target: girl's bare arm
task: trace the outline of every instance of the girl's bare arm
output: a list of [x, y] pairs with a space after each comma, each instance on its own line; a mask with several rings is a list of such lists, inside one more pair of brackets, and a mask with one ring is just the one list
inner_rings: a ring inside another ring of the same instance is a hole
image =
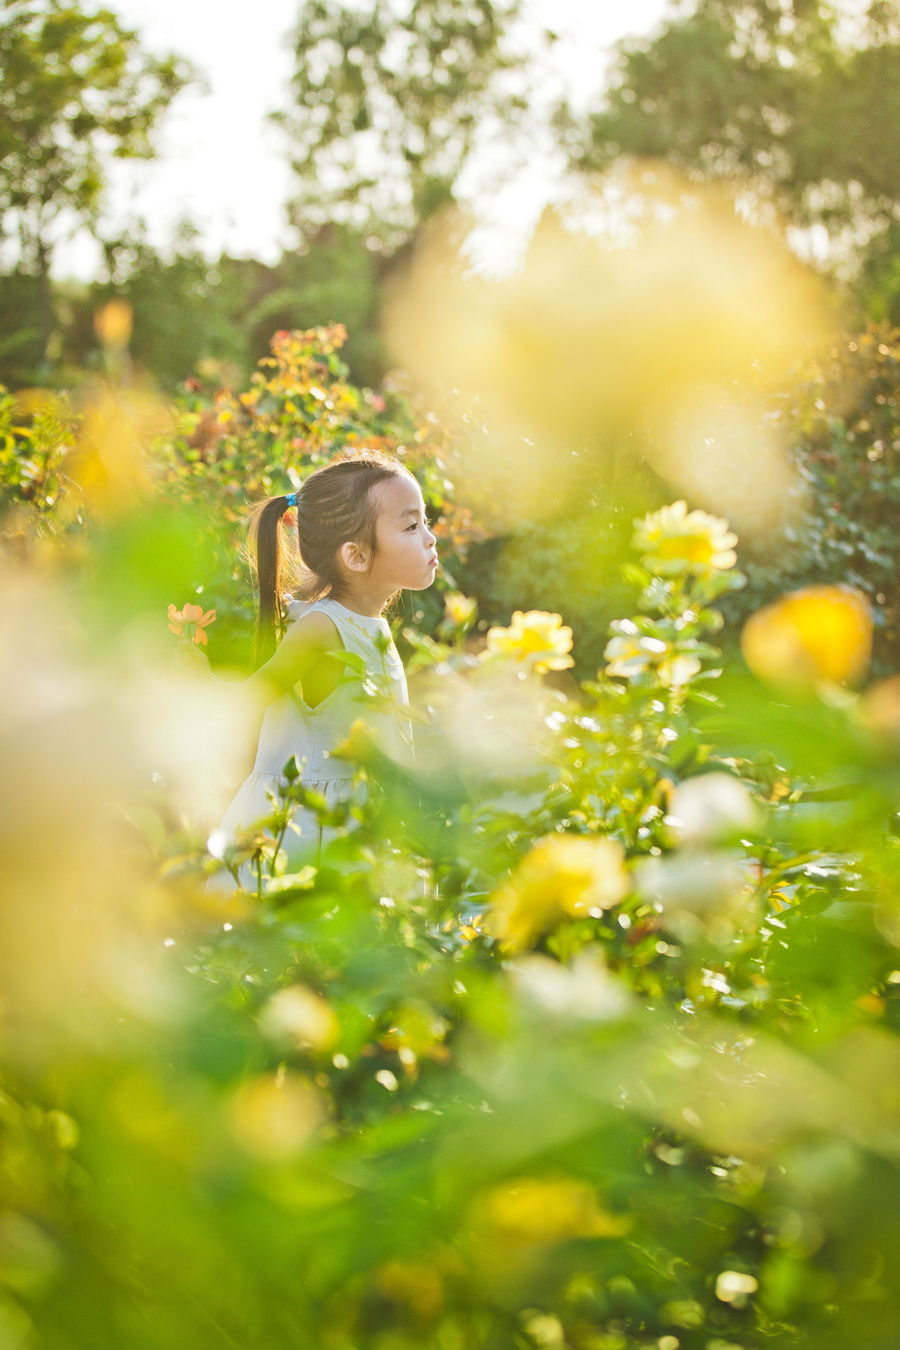
[[342, 650], [342, 644], [335, 626], [326, 614], [316, 611], [300, 618], [291, 625], [274, 653], [245, 683], [261, 705], [265, 706], [299, 684], [307, 706], [316, 707], [336, 686], [344, 669], [337, 654]]

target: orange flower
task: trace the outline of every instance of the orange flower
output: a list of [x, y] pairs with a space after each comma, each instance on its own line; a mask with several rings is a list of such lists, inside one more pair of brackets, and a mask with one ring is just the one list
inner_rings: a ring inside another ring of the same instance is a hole
[[216, 610], [203, 611], [202, 606], [188, 603], [180, 612], [172, 603], [168, 607], [168, 629], [178, 636], [184, 636], [198, 645], [207, 645], [208, 640], [204, 629], [216, 619]]

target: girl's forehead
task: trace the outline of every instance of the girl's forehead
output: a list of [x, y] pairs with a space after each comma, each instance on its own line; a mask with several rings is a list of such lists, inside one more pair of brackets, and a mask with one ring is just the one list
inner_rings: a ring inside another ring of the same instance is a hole
[[396, 516], [398, 520], [412, 509], [419, 510], [423, 508], [423, 498], [418, 482], [410, 475], [403, 474], [388, 479], [377, 485], [375, 490], [379, 517]]

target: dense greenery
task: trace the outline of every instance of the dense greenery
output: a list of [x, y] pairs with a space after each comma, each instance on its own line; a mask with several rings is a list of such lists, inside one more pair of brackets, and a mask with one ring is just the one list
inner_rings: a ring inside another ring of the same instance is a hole
[[[900, 333], [886, 323], [896, 299], [896, 181], [888, 113], [898, 37], [889, 8], [875, 3], [854, 46], [820, 4], [703, 1], [680, 9], [652, 40], [627, 47], [605, 108], [554, 124], [572, 159], [611, 170], [600, 191], [627, 191], [624, 237], [605, 241], [545, 217], [515, 277], [472, 281], [451, 226], [406, 249], [433, 208], [453, 194], [487, 108], [499, 128], [521, 113], [515, 3], [305, 4], [296, 31], [300, 108], [289, 115], [302, 183], [326, 164], [343, 166], [303, 216], [303, 248], [275, 265], [207, 256], [188, 230], [164, 259], [137, 236], [106, 241], [107, 277], [90, 287], [55, 289], [54, 341], [47, 347], [49, 217], [96, 210], [107, 151], [149, 153], [156, 118], [187, 72], [146, 56], [112, 18], [52, 0], [15, 0], [0, 25], [4, 80], [0, 204], [36, 246], [0, 289], [0, 617], [0, 1344], [4, 1350], [233, 1350], [257, 1345], [372, 1350], [894, 1350], [900, 1310], [900, 954], [900, 690], [897, 598]], [[260, 709], [246, 703], [253, 593], [240, 548], [248, 503], [292, 488], [334, 453], [389, 449], [417, 474], [440, 540], [440, 579], [390, 612], [410, 676], [416, 755], [390, 761], [359, 721], [339, 751], [356, 774], [349, 802], [329, 808], [290, 759], [268, 815], [233, 841], [215, 828], [252, 755]], [[742, 197], [848, 238], [840, 323], [809, 275], [701, 179], [725, 177]], [[328, 827], [321, 857], [292, 873], [282, 846], [299, 804]], [[385, 326], [404, 370], [388, 374], [376, 313], [388, 282], [395, 298]], [[41, 184], [18, 183], [25, 126], [35, 129]], [[374, 139], [392, 153], [391, 181], [368, 182], [364, 153]], [[680, 169], [627, 164], [650, 150]]]
[[[773, 689], [715, 651], [720, 602], [741, 590], [732, 534], [714, 518], [669, 507], [639, 520], [625, 577], [639, 612], [613, 624], [598, 677], [576, 684], [566, 673], [573, 636], [556, 615], [530, 612], [473, 639], [473, 607], [451, 594], [433, 640], [411, 634], [413, 699], [424, 717], [414, 766], [391, 764], [359, 733], [344, 750], [359, 771], [352, 803], [324, 819], [337, 833], [317, 867], [286, 875], [277, 843], [295, 801], [317, 808], [290, 764], [272, 815], [224, 863], [258, 859], [256, 892], [218, 900], [202, 883], [224, 865], [203, 848], [223, 745], [239, 737], [224, 706], [233, 689], [193, 666], [190, 621], [176, 640], [166, 631], [165, 599], [196, 596], [226, 608], [233, 587], [211, 542], [172, 562], [207, 517], [237, 516], [244, 487], [262, 493], [333, 444], [393, 443], [404, 410], [347, 386], [335, 350], [341, 334], [282, 335], [244, 398], [218, 397], [212, 426], [198, 397], [175, 438], [124, 390], [90, 445], [58, 402], [37, 409], [29, 438], [8, 432], [6, 533], [22, 560], [3, 596], [2, 745], [10, 789], [0, 819], [6, 909], [1, 1268], [4, 1337], [12, 1348], [228, 1346], [291, 1341], [342, 1348], [533, 1348], [888, 1347], [897, 1319], [897, 845], [890, 832], [900, 786], [896, 679], [855, 695], [839, 683], [864, 669], [870, 635], [864, 622], [822, 628], [822, 604], [849, 613], [844, 589], [800, 600]], [[444, 449], [408, 422], [403, 439], [433, 504], [453, 520]], [[226, 657], [228, 613], [202, 628], [216, 665]], [[104, 318], [110, 363], [124, 334], [116, 312]]]

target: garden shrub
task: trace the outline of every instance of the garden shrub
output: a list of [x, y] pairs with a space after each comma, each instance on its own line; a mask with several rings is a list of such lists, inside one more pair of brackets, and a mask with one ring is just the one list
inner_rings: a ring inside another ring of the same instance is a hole
[[[745, 646], [745, 662], [726, 659], [722, 611], [746, 594], [726, 524], [677, 502], [639, 520], [625, 580], [638, 612], [616, 617], [587, 681], [572, 674], [583, 634], [570, 613], [523, 607], [480, 639], [468, 597], [450, 594], [422, 633], [409, 632], [411, 689], [424, 718], [412, 767], [391, 763], [359, 733], [343, 749], [358, 774], [356, 795], [326, 820], [338, 833], [316, 866], [288, 873], [278, 843], [294, 801], [324, 811], [291, 765], [270, 814], [239, 846], [257, 864], [254, 890], [218, 899], [203, 884], [224, 862], [208, 854], [203, 803], [226, 725], [223, 682], [174, 665], [155, 637], [185, 645], [200, 624], [215, 664], [232, 665], [247, 599], [229, 550], [247, 498], [294, 486], [289, 472], [344, 444], [400, 446], [463, 545], [473, 523], [452, 513], [442, 429], [345, 382], [337, 332], [281, 336], [246, 395], [192, 389], [176, 433], [157, 424], [158, 407], [133, 398], [120, 464], [84, 437], [89, 410], [42, 402], [29, 423], [11, 401], [2, 405], [6, 524], [24, 559], [0, 594], [0, 741], [6, 781], [0, 823], [4, 1066], [0, 1110], [0, 1318], [10, 1347], [316, 1345], [338, 1349], [750, 1350], [891, 1345], [898, 1318], [898, 856], [900, 697], [896, 676], [856, 691], [869, 649], [865, 622], [828, 626], [828, 642], [810, 640], [827, 604], [847, 613], [847, 590], [809, 586], [767, 618], [796, 641]], [[192, 585], [172, 596], [172, 516], [208, 541], [181, 568]], [[152, 455], [135, 453], [139, 427], [155, 430]]]

